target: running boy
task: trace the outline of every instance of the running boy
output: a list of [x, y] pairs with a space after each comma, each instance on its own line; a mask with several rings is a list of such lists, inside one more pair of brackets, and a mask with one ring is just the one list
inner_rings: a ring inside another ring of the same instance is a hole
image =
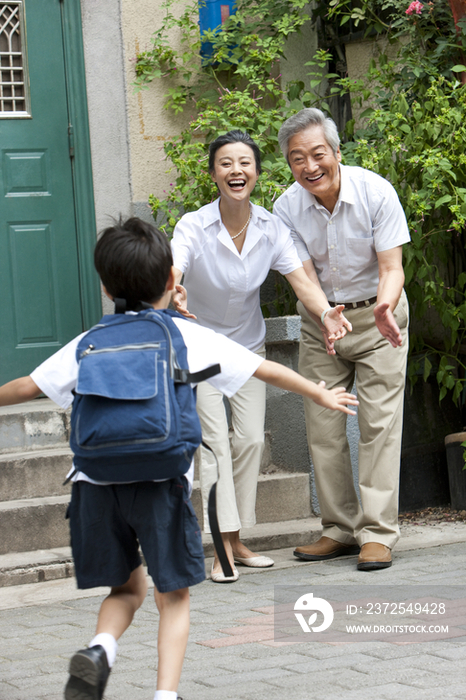
[[[163, 481], [123, 483], [95, 482], [82, 472], [74, 473], [71, 501], [69, 511], [72, 548], [78, 588], [110, 586], [111, 591], [100, 607], [95, 636], [86, 648], [77, 652], [71, 659], [69, 679], [65, 689], [65, 700], [101, 700], [116, 656], [117, 641], [130, 624], [137, 609], [142, 605], [147, 593], [146, 578], [139, 554], [140, 544], [154, 583], [155, 602], [159, 611], [157, 689], [153, 700], [176, 700], [189, 629], [189, 587], [204, 580], [205, 572], [200, 530], [190, 501], [193, 466], [185, 476]], [[173, 293], [174, 279], [170, 246], [165, 236], [152, 226], [136, 218], [131, 218], [105, 230], [96, 245], [95, 264], [108, 298], [125, 298], [130, 309], [143, 300], [155, 309], [166, 309]], [[357, 400], [343, 388], [327, 391], [322, 381], [318, 386], [279, 364], [264, 360], [243, 347], [180, 316], [174, 319], [187, 347], [189, 370], [194, 373], [218, 362], [222, 372], [208, 381], [228, 396], [234, 394], [252, 375], [271, 384], [311, 398], [323, 407], [355, 414], [347, 405], [357, 405]], [[78, 370], [76, 347], [84, 333], [52, 356], [29, 375], [12, 381], [0, 388], [0, 405], [15, 404], [33, 399], [43, 392], [64, 409], [72, 403]]]

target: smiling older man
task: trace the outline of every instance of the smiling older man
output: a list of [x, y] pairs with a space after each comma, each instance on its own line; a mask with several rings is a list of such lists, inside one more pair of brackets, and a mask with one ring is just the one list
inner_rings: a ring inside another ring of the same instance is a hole
[[306, 426], [323, 526], [322, 537], [314, 544], [296, 548], [294, 555], [313, 562], [359, 552], [358, 569], [367, 571], [391, 566], [391, 550], [399, 537], [398, 518], [398, 491], [404, 391], [407, 350], [408, 305], [403, 288], [402, 245], [410, 240], [406, 219], [395, 190], [384, 178], [365, 169], [342, 165], [337, 126], [318, 109], [304, 109], [286, 121], [279, 132], [279, 144], [296, 181], [276, 202], [274, 211], [290, 229], [304, 268], [310, 278], [321, 286], [331, 306], [342, 304], [354, 330], [335, 345], [336, 354], [328, 354], [334, 349], [326, 337], [321, 319], [310, 316], [298, 301], [298, 309], [302, 317], [299, 372], [313, 381], [325, 380], [328, 388], [344, 384], [350, 389], [356, 376], [359, 405], [359, 476], [360, 504], [354, 487], [344, 414], [335, 415], [305, 400]]

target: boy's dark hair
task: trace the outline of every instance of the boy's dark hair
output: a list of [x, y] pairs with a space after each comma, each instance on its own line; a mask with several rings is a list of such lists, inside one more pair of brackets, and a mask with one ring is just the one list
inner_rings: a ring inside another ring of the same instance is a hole
[[165, 235], [154, 226], [136, 217], [125, 220], [121, 218], [114, 226], [106, 228], [101, 234], [94, 250], [94, 263], [101, 280], [109, 294], [114, 297], [127, 300], [127, 310], [134, 309], [140, 301], [153, 304], [164, 294], [173, 261], [170, 245]]
[[260, 174], [262, 170], [261, 165], [261, 154], [257, 145], [247, 132], [243, 132], [239, 130], [232, 130], [218, 137], [209, 145], [209, 172], [214, 172], [215, 156], [218, 149], [225, 145], [233, 143], [243, 143], [249, 146], [252, 150], [254, 155], [257, 173]]

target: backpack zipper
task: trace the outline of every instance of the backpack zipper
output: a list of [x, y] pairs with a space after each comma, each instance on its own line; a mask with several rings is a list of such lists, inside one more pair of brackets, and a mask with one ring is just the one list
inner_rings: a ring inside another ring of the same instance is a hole
[[87, 349], [82, 352], [80, 357], [82, 358], [90, 354], [98, 354], [112, 352], [126, 351], [137, 350], [154, 349], [158, 349], [161, 347], [161, 343], [148, 343], [136, 344], [117, 346], [109, 348], [96, 349], [94, 345], [90, 344]]

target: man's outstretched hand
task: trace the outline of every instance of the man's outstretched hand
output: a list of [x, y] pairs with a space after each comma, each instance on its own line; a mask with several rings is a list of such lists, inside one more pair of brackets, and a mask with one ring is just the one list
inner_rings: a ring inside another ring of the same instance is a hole
[[393, 347], [398, 347], [402, 345], [402, 336], [393, 314], [389, 307], [388, 303], [384, 302], [376, 305], [374, 312], [375, 322], [378, 329], [382, 336], [388, 340]]

